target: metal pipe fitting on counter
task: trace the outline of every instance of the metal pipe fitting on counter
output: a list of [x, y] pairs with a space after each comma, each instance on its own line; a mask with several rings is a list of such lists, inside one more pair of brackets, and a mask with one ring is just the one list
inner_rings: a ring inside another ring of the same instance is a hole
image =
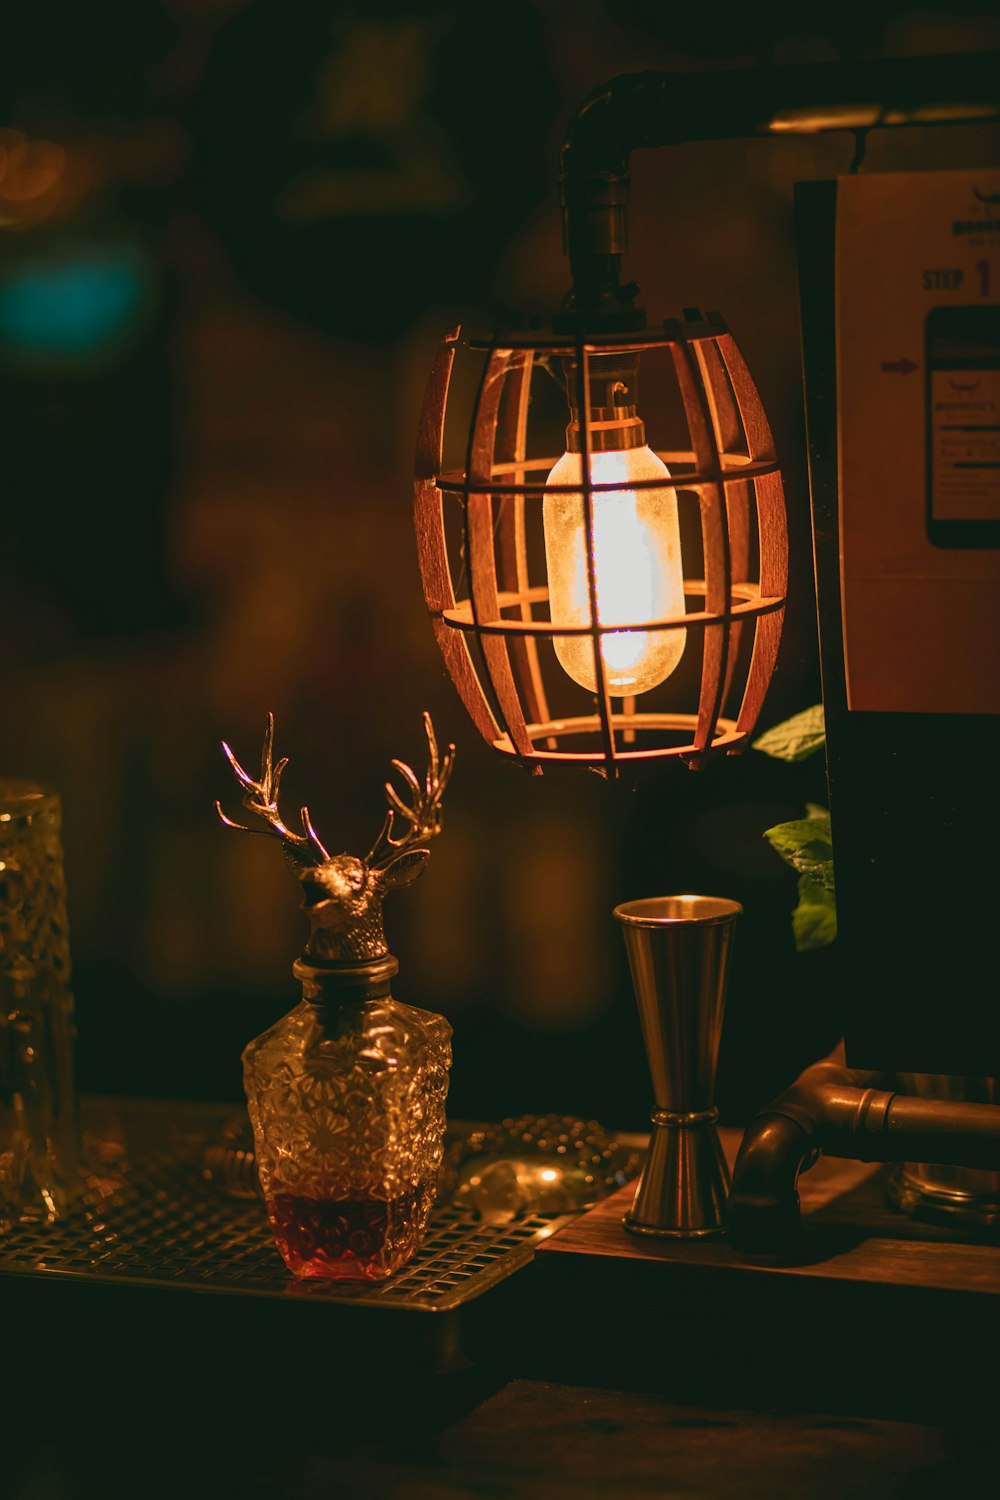
[[1000, 1106], [945, 1099], [911, 1097], [885, 1088], [886, 1075], [849, 1069], [834, 1055], [806, 1069], [796, 1082], [750, 1123], [735, 1164], [728, 1213], [728, 1237], [734, 1248], [749, 1254], [783, 1253], [795, 1247], [800, 1222], [797, 1180], [800, 1172], [812, 1166], [821, 1154], [868, 1162], [917, 1161], [1000, 1171]]

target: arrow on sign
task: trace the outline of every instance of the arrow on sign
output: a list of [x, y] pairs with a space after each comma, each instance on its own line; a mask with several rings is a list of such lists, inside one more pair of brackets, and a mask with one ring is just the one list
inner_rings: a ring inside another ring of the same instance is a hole
[[913, 372], [918, 368], [917, 364], [905, 357], [894, 361], [886, 361], [881, 364], [881, 370], [886, 373], [894, 373], [906, 375]]

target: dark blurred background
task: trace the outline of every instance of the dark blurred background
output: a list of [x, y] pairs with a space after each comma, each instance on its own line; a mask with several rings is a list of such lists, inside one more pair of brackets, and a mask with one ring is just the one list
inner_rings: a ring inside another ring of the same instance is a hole
[[[598, 82], [638, 68], [693, 70], [1000, 47], [1000, 25], [992, 6], [924, 7], [873, 0], [787, 14], [755, 7], [507, 0], [497, 7], [387, 0], [110, 0], [85, 7], [20, 4], [7, 9], [0, 66], [0, 705], [0, 769], [53, 784], [63, 799], [79, 1029], [78, 1076], [82, 1091], [239, 1100], [241, 1046], [295, 1003], [290, 966], [304, 935], [295, 885], [273, 843], [226, 832], [214, 817], [216, 796], [238, 808], [219, 739], [255, 765], [267, 708], [275, 711], [290, 806], [308, 800], [327, 845], [363, 853], [382, 819], [382, 782], [392, 755], [420, 761], [422, 708], [460, 749], [443, 835], [423, 881], [386, 908], [399, 998], [446, 1013], [455, 1028], [454, 1117], [560, 1110], [638, 1129], [647, 1117], [650, 1088], [613, 906], [625, 898], [684, 889], [731, 896], [743, 902], [718, 1088], [724, 1119], [741, 1121], [839, 1036], [835, 949], [797, 956], [788, 923], [796, 885], [761, 833], [825, 796], [821, 761], [785, 766], [753, 752], [695, 775], [671, 766], [633, 787], [566, 770], [531, 780], [481, 745], [442, 668], [422, 602], [411, 524], [411, 456], [422, 389], [441, 331], [455, 320], [480, 333], [506, 314], [550, 311], [566, 289], [555, 184], [558, 143], [575, 107]], [[792, 184], [847, 171], [855, 142], [837, 136], [684, 146], [633, 157], [632, 275], [654, 317], [697, 304], [727, 316], [761, 388], [786, 470], [793, 568], [787, 629], [761, 728], [819, 700], [793, 248]], [[975, 165], [997, 155], [997, 133], [957, 128], [873, 134], [864, 170]]]

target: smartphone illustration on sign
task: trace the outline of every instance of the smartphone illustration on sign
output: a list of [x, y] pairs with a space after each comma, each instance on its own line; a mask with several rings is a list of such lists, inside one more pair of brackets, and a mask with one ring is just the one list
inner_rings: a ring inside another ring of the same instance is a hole
[[927, 532], [930, 543], [944, 548], [1000, 548], [1000, 306], [937, 307], [927, 314], [925, 332], [927, 459]]

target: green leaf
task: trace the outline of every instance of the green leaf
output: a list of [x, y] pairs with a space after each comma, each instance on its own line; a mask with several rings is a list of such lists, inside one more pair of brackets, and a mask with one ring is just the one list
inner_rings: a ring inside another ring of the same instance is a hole
[[812, 950], [832, 943], [837, 937], [837, 918], [835, 898], [832, 892], [803, 873], [798, 882], [798, 903], [792, 915], [792, 925], [796, 949], [800, 952]]
[[780, 760], [791, 762], [804, 760], [824, 747], [826, 738], [823, 705], [817, 704], [799, 713], [767, 731], [752, 743], [753, 748]]
[[816, 809], [820, 815], [779, 824], [766, 831], [764, 835], [782, 858], [801, 874], [805, 875], [831, 893], [834, 889], [833, 849], [829, 814]]

